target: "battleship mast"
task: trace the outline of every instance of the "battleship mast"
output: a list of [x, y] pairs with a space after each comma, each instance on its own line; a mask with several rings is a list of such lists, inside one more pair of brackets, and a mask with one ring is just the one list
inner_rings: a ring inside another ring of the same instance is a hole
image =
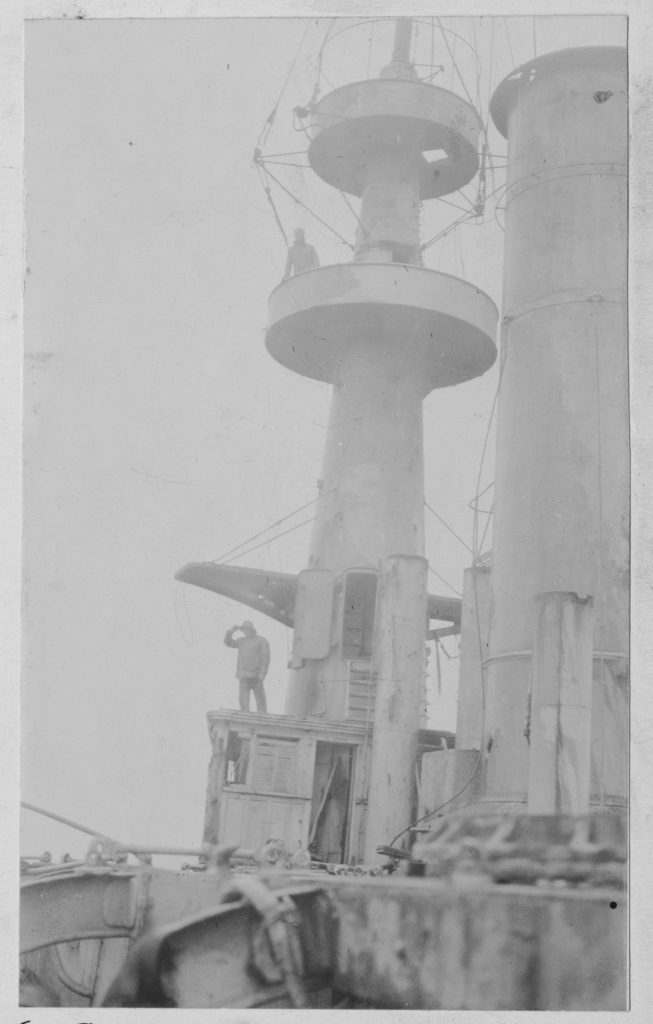
[[[306, 270], [281, 282], [270, 295], [266, 347], [277, 361], [297, 374], [332, 385], [333, 393], [307, 568], [297, 575], [212, 563], [191, 563], [178, 572], [176, 578], [234, 598], [284, 623], [294, 631], [285, 714], [258, 719], [243, 712], [208, 715], [214, 756], [209, 771], [205, 836], [284, 834], [290, 843], [316, 844], [315, 833], [339, 758], [345, 758], [351, 795], [340, 800], [344, 840], [334, 840], [339, 856], [374, 862], [379, 848], [407, 829], [415, 808], [415, 774], [426, 684], [425, 642], [430, 618], [460, 625], [461, 600], [428, 594], [424, 534], [423, 400], [434, 389], [451, 387], [482, 375], [494, 362], [497, 310], [490, 298], [469, 282], [422, 266], [419, 220], [422, 204], [463, 188], [478, 172], [481, 119], [472, 106], [448, 90], [419, 81], [411, 57], [412, 18], [396, 20], [392, 58], [375, 79], [354, 82], [333, 90], [307, 108], [308, 158], [313, 171], [330, 186], [361, 199], [353, 261]], [[268, 804], [277, 784], [286, 793], [288, 782], [266, 777], [280, 763], [309, 764], [288, 805]], [[233, 778], [247, 760], [246, 793], [233, 794]], [[442, 741], [430, 736], [422, 748], [438, 749]], [[269, 750], [271, 731], [275, 731], [275, 756]]]
[[309, 160], [314, 172], [329, 184], [362, 200], [353, 262], [311, 269], [279, 284], [270, 297], [266, 346], [274, 358], [296, 373], [334, 385], [322, 470], [323, 494], [316, 513], [304, 586], [298, 586], [292, 668], [285, 713], [300, 717], [321, 714], [334, 721], [347, 719], [352, 661], [371, 659], [371, 681], [376, 687], [366, 849], [368, 856], [408, 823], [424, 673], [424, 647], [427, 617], [426, 562], [424, 558], [423, 401], [432, 389], [453, 386], [482, 374], [494, 363], [496, 310], [491, 300], [470, 283], [421, 266], [419, 222], [420, 205], [461, 188], [477, 174], [480, 121], [475, 110], [452, 92], [419, 82], [410, 58], [411, 19], [399, 18], [396, 25], [392, 59], [376, 79], [349, 84], [326, 95], [311, 109]]

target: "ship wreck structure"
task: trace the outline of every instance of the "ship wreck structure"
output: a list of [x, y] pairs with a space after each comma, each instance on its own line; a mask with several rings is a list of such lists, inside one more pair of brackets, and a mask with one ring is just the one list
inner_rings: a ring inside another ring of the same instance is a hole
[[[93, 944], [94, 1000], [122, 1006], [331, 1006], [424, 1009], [625, 1009], [627, 1004], [625, 870], [628, 698], [628, 422], [626, 284], [627, 79], [625, 50], [598, 46], [546, 54], [514, 70], [493, 93], [490, 116], [508, 144], [503, 311], [472, 283], [422, 265], [419, 208], [464, 187], [479, 171], [481, 118], [469, 103], [451, 91], [418, 80], [410, 54], [411, 19], [399, 18], [390, 61], [377, 76], [328, 92], [305, 110], [310, 167], [325, 183], [361, 201], [352, 262], [317, 267], [284, 280], [270, 295], [267, 352], [291, 372], [332, 385], [331, 411], [307, 565], [298, 575], [194, 562], [178, 571], [178, 580], [227, 596], [292, 628], [293, 641], [284, 714], [212, 710], [208, 716], [211, 753], [200, 869], [179, 876], [124, 862], [131, 848], [96, 839], [90, 867], [58, 871], [31, 868], [25, 879], [24, 942], [26, 968], [55, 988], [49, 951], [72, 938]], [[498, 356], [499, 378], [493, 551], [466, 569], [462, 600], [428, 592], [424, 539], [423, 399], [433, 391], [462, 384], [488, 371]], [[427, 727], [425, 644], [452, 633], [462, 640], [456, 735]], [[62, 923], [72, 891], [89, 893], [85, 920]], [[41, 915], [57, 888], [57, 911]]]

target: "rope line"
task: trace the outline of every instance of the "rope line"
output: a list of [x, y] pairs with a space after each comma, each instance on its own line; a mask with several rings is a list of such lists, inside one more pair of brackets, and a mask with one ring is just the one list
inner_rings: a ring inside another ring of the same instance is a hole
[[275, 221], [282, 235], [287, 248], [289, 244], [288, 239], [272, 196], [270, 188], [267, 182], [268, 172], [260, 166], [257, 168], [259, 175], [259, 179], [269, 203], [272, 209]]
[[[420, 252], [434, 244], [442, 238], [449, 234], [449, 232], [466, 222], [477, 220], [477, 215], [475, 209], [470, 209], [469, 213], [460, 217], [420, 246]], [[486, 200], [494, 197], [498, 192], [505, 191], [508, 187], [506, 183], [502, 183], [486, 196]], [[470, 202], [469, 197], [465, 197]], [[530, 177], [528, 175], [523, 177]]]
[[335, 487], [325, 492], [320, 493], [317, 497], [292, 511], [268, 526], [227, 551], [216, 559], [208, 560], [213, 563], [221, 563], [225, 559], [234, 554], [240, 549], [270, 531], [281, 525], [289, 519], [313, 505], [333, 492]]
[[468, 207], [466, 208], [452, 202], [441, 197], [438, 197], [438, 201], [443, 203], [461, 212], [466, 214], [472, 211]]
[[311, 26], [310, 19], [294, 56], [285, 79], [282, 85], [277, 99], [260, 132], [257, 143], [257, 148], [259, 148], [265, 143], [270, 132], [280, 103], [298, 59], [300, 52]]
[[262, 158], [261, 163], [266, 164], [271, 164], [275, 166], [289, 167], [304, 170], [310, 170], [310, 164], [302, 164], [274, 159], [270, 160], [267, 158]]
[[461, 187], [460, 189], [457, 189], [454, 195], [458, 195], [468, 203], [468, 208], [470, 211], [476, 212], [476, 203], [471, 200], [464, 192]]
[[477, 554], [478, 559], [483, 550], [484, 545], [491, 521], [492, 522], [494, 507], [493, 505], [489, 511], [490, 512], [486, 512], [487, 518], [483, 534], [480, 541], [479, 546], [479, 550]]
[[473, 550], [445, 520], [433, 509], [429, 503], [425, 501], [425, 506], [450, 532], [469, 552], [473, 554]]
[[300, 150], [296, 151], [291, 151], [268, 154], [266, 155], [265, 160], [269, 160], [278, 158], [291, 156], [306, 155], [307, 150]]
[[364, 226], [363, 223], [353, 207], [345, 192], [339, 189], [340, 194], [348, 208], [355, 218], [361, 230], [361, 232], [366, 236], [370, 234]]
[[322, 68], [324, 51], [329, 39], [330, 34], [335, 26], [337, 18], [331, 18], [328, 24], [323, 41], [319, 50], [316, 65], [316, 72], [313, 93], [309, 105], [314, 104], [320, 93], [321, 78], [323, 77], [323, 72]]
[[[440, 30], [446, 47], [454, 68], [456, 72], [467, 97], [472, 107], [474, 107], [474, 101], [469, 91], [453, 54], [444, 28], [442, 25], [440, 18], [436, 18], [436, 21]], [[478, 58], [476, 54], [477, 60], [477, 67], [478, 65]]]
[[229, 565], [236, 559], [242, 557], [270, 544], [274, 541], [295, 531], [296, 530], [313, 521], [310, 517], [300, 523], [272, 537], [265, 540], [258, 544], [235, 555], [221, 564]]
[[445, 237], [453, 230], [466, 221], [474, 219], [475, 213], [470, 210], [469, 212], [464, 214], [452, 223], [446, 228], [441, 231], [420, 246], [420, 252], [422, 252], [438, 241]]
[[[480, 111], [482, 105], [481, 101], [480, 86], [482, 67], [481, 69], [480, 60], [477, 63], [476, 86], [476, 106], [478, 111]], [[473, 44], [475, 52], [478, 54], [478, 46], [476, 28], [476, 19], [472, 17], [471, 21], [472, 25]]]
[[510, 38], [509, 30], [508, 29], [507, 20], [504, 15], [502, 18], [503, 23], [509, 51], [512, 63], [515, 65], [515, 59]]
[[312, 210], [300, 199], [296, 196], [271, 172], [266, 169], [266, 174], [295, 202], [302, 207], [313, 217], [320, 223], [334, 234], [339, 240], [353, 251], [354, 246], [349, 242], [334, 228], [328, 222], [324, 220]]
[[434, 570], [430, 564], [427, 569], [442, 582], [451, 590], [458, 596], [462, 598], [462, 593], [450, 584], [447, 580]]

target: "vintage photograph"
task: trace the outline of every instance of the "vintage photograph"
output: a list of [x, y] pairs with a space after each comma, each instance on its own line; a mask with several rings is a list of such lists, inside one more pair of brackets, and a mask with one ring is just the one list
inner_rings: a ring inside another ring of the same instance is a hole
[[622, 1011], [629, 1008], [628, 907], [630, 472], [628, 313], [628, 20], [624, 15], [440, 16], [425, 14], [366, 17], [36, 18], [25, 22], [25, 244], [23, 433], [20, 944], [21, 1007], [537, 1011]]

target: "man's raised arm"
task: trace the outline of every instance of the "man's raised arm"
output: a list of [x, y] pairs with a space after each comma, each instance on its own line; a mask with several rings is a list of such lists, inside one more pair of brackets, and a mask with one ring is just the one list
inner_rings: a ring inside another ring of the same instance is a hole
[[227, 630], [224, 637], [224, 644], [230, 647], [237, 648], [239, 644], [233, 638], [233, 633], [240, 627], [234, 626]]

